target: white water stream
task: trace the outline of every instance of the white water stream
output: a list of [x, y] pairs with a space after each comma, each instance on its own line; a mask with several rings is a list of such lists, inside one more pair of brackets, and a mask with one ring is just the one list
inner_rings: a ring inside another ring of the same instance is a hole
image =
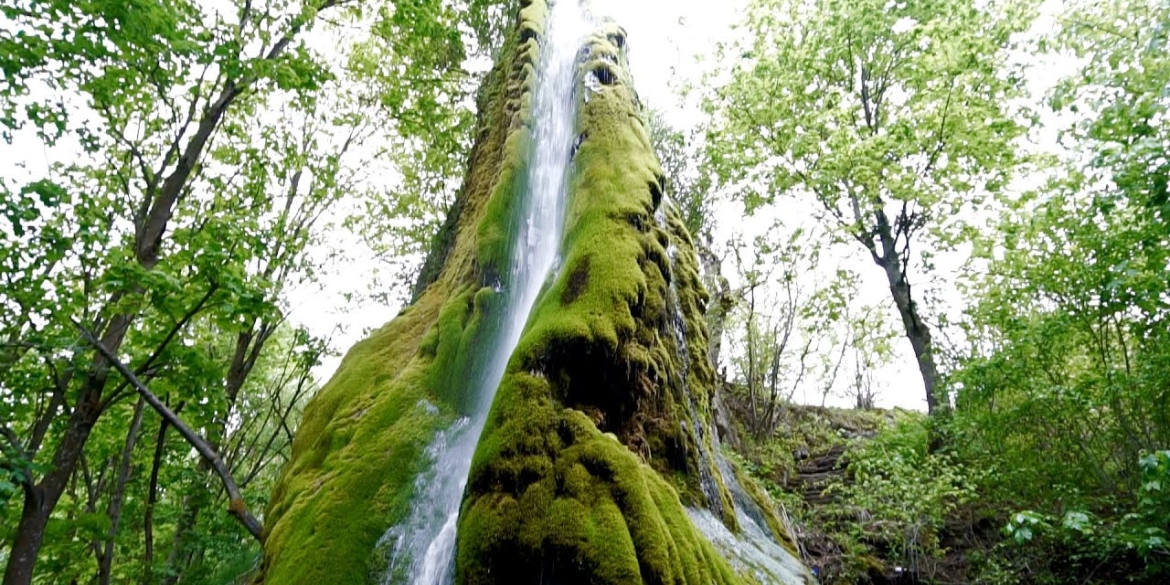
[[501, 290], [504, 297], [493, 339], [481, 345], [491, 352], [467, 377], [472, 391], [471, 413], [437, 435], [425, 454], [431, 462], [431, 469], [416, 479], [416, 494], [410, 517], [384, 534], [378, 547], [390, 550], [389, 564], [381, 582], [385, 585], [449, 585], [453, 583], [457, 520], [471, 461], [497, 389], [534, 304], [558, 260], [563, 227], [568, 172], [575, 135], [575, 97], [576, 59], [583, 40], [593, 23], [577, 0], [558, 0], [551, 6], [549, 28], [542, 41], [541, 59], [535, 92], [533, 142], [522, 212], [518, 216], [510, 268]]

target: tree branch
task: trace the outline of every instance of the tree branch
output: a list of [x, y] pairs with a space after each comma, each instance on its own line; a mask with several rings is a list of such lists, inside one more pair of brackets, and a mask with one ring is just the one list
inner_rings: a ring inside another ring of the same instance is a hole
[[90, 332], [75, 320], [74, 325], [79, 329], [84, 339], [97, 350], [100, 355], [133, 386], [152, 408], [189, 443], [214, 470], [220, 478], [229, 497], [229, 511], [262, 545], [264, 541], [264, 527], [247, 509], [241, 493], [225, 464], [219, 456], [202, 437], [195, 432], [148, 389], [127, 366], [123, 363]]

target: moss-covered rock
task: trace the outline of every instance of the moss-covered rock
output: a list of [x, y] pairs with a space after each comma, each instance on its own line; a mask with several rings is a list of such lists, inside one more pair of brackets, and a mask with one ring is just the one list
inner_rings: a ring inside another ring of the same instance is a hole
[[[491, 267], [483, 265], [482, 242], [492, 234], [489, 226], [506, 224], [488, 207], [505, 205], [519, 187], [514, 177], [522, 176], [528, 131], [524, 122], [538, 51], [537, 39], [512, 36], [506, 43], [501, 60], [488, 76], [480, 93], [476, 141], [457, 205], [428, 263], [439, 257], [442, 268], [421, 276], [414, 304], [348, 352], [336, 374], [309, 403], [294, 443], [292, 457], [282, 472], [264, 519], [268, 527], [262, 581], [275, 584], [364, 583], [384, 568], [375, 546], [387, 528], [402, 520], [410, 509], [416, 475], [422, 470], [424, 449], [436, 432], [469, 404], [459, 373], [491, 307], [491, 290], [481, 290]], [[543, 26], [543, 20], [522, 19], [517, 29]]]
[[[699, 280], [693, 245], [677, 214], [662, 201], [662, 179], [626, 69], [624, 30], [608, 24], [592, 37], [581, 61], [580, 141], [574, 158], [563, 254], [563, 269], [535, 309], [499, 390], [473, 464], [459, 528], [458, 578], [464, 584], [724, 584], [756, 582], [756, 573], [738, 574], [688, 518], [687, 505], [723, 511], [724, 523], [735, 529], [732, 499], [715, 464], [709, 421], [714, 376], [705, 357], [707, 340], [702, 316], [706, 298]], [[791, 547], [762, 491], [752, 490], [768, 518], [761, 523]], [[714, 487], [704, 490], [703, 475], [713, 478]]]
[[[465, 584], [735, 584], [760, 582], [758, 575], [736, 571], [689, 518], [687, 508], [712, 510], [729, 531], [740, 530], [735, 498], [717, 462], [710, 422], [714, 376], [706, 357], [705, 302], [691, 240], [677, 214], [663, 199], [663, 178], [643, 124], [641, 109], [627, 72], [625, 31], [605, 23], [590, 39], [578, 62], [579, 140], [575, 147], [560, 269], [538, 301], [500, 385], [473, 462], [459, 523], [457, 579]], [[417, 288], [415, 304], [349, 352], [336, 375], [311, 402], [266, 515], [268, 531], [263, 581], [274, 584], [363, 583], [384, 568], [376, 549], [379, 538], [408, 514], [427, 445], [438, 431], [472, 406], [465, 377], [497, 309], [495, 286], [508, 266], [512, 217], [525, 190], [526, 160], [531, 140], [530, 103], [547, 11], [545, 0], [522, 0], [514, 29], [480, 94], [478, 130], [463, 190]], [[789, 542], [762, 491], [750, 493], [777, 542]]]

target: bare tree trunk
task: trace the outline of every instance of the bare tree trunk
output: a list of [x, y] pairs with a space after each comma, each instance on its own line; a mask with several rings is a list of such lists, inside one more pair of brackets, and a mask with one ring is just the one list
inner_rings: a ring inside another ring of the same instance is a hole
[[116, 537], [122, 514], [125, 492], [131, 469], [133, 452], [140, 432], [145, 402], [145, 398], [140, 398], [136, 404], [133, 417], [122, 454], [117, 477], [107, 514], [110, 521], [110, 526], [102, 553], [99, 558], [99, 585], [109, 585]]
[[[149, 585], [154, 583], [153, 572], [154, 550], [154, 536], [153, 532], [154, 510], [158, 496], [158, 480], [165, 448], [166, 434], [169, 424], [165, 419], [160, 422], [157, 434], [150, 476], [146, 509], [144, 515], [144, 536], [143, 585]], [[177, 413], [181, 408], [176, 408]]]
[[902, 319], [907, 337], [911, 343], [925, 388], [928, 412], [936, 415], [940, 410], [949, 410], [949, 401], [941, 402], [936, 394], [939, 376], [933, 353], [933, 343], [929, 328], [921, 318], [917, 304], [911, 296], [911, 289], [896, 257], [884, 266], [893, 299]]
[[753, 285], [749, 290], [748, 320], [746, 333], [748, 366], [747, 381], [752, 432], [753, 436], [757, 439], [761, 437], [760, 428], [760, 408], [758, 404], [757, 395], [759, 391], [759, 382], [757, 378], [757, 348], [759, 341], [755, 325], [756, 316], [755, 307], [755, 288]]

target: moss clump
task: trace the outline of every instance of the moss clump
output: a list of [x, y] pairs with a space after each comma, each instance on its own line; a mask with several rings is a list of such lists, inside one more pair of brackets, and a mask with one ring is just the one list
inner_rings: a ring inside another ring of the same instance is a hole
[[[385, 531], [407, 515], [414, 492], [414, 479], [423, 468], [423, 452], [437, 430], [450, 422], [454, 414], [467, 408], [469, 400], [458, 372], [469, 369], [470, 349], [483, 333], [494, 304], [493, 290], [481, 287], [491, 269], [479, 240], [495, 238], [492, 226], [502, 228], [524, 164], [528, 93], [533, 85], [537, 40], [520, 41], [518, 31], [505, 42], [503, 57], [489, 75], [480, 93], [480, 114], [468, 172], [453, 215], [429, 262], [444, 267], [421, 276], [414, 305], [350, 350], [333, 379], [310, 401], [294, 442], [292, 456], [276, 486], [265, 516], [268, 528], [263, 571], [256, 581], [285, 585], [325, 583], [365, 583], [384, 568], [374, 546]], [[515, 29], [542, 25], [525, 20]]]
[[[563, 269], [536, 305], [499, 389], [473, 462], [459, 527], [457, 577], [460, 584], [738, 584], [754, 582], [754, 576], [737, 574], [689, 520], [685, 505], [731, 509], [731, 498], [711, 457], [700, 457], [700, 449], [713, 450], [710, 436], [694, 430], [708, 425], [714, 377], [706, 360], [706, 334], [702, 316], [705, 303], [690, 239], [673, 209], [660, 209], [662, 177], [625, 72], [624, 31], [608, 25], [590, 39], [590, 51], [580, 67], [581, 79], [603, 66], [614, 75], [600, 90], [581, 95], [580, 135], [584, 137], [575, 153], [563, 248]], [[703, 472], [716, 480], [714, 503], [699, 485]], [[673, 320], [676, 311], [685, 323], [681, 327]]]
[[468, 500], [461, 516], [458, 565], [460, 582], [472, 585], [491, 583], [532, 583], [595, 584], [656, 583], [729, 584], [742, 582], [708, 542], [692, 527], [675, 489], [614, 437], [605, 435], [579, 410], [564, 408], [551, 398], [552, 386], [541, 376], [514, 370], [499, 391], [489, 430], [482, 438], [470, 478]]
[[[425, 404], [430, 398], [425, 381], [430, 359], [415, 355], [419, 338], [433, 320], [437, 306], [417, 305], [350, 351], [338, 373], [308, 407], [294, 443], [294, 454], [274, 492], [266, 516], [269, 526], [266, 548], [265, 580], [272, 583], [364, 582], [368, 572], [366, 561], [375, 543], [387, 527], [385, 519], [402, 517], [410, 507], [412, 479], [419, 470], [420, 456], [435, 429], [448, 420]], [[340, 562], [323, 563], [321, 559], [344, 559]]]
[[[709, 425], [714, 376], [707, 362], [702, 292], [691, 240], [676, 213], [663, 205], [661, 176], [626, 69], [625, 31], [608, 24], [593, 35], [579, 68], [580, 142], [575, 149], [561, 271], [540, 298], [503, 378], [473, 461], [459, 527], [457, 567], [459, 584], [747, 584], [754, 578], [737, 574], [689, 520], [686, 505], [723, 510], [725, 523], [734, 530], [733, 500], [711, 455], [714, 450]], [[426, 447], [436, 431], [472, 405], [463, 382], [497, 314], [495, 285], [508, 266], [515, 214], [523, 192], [531, 133], [529, 112], [539, 46], [548, 11], [545, 0], [521, 0], [520, 17], [498, 63], [480, 92], [480, 119], [465, 185], [411, 308], [351, 350], [333, 380], [311, 402], [266, 516], [270, 528], [262, 580], [275, 584], [362, 583], [385, 566], [375, 547], [380, 536], [407, 516]], [[602, 71], [606, 77], [599, 91], [585, 90], [584, 78]]]

